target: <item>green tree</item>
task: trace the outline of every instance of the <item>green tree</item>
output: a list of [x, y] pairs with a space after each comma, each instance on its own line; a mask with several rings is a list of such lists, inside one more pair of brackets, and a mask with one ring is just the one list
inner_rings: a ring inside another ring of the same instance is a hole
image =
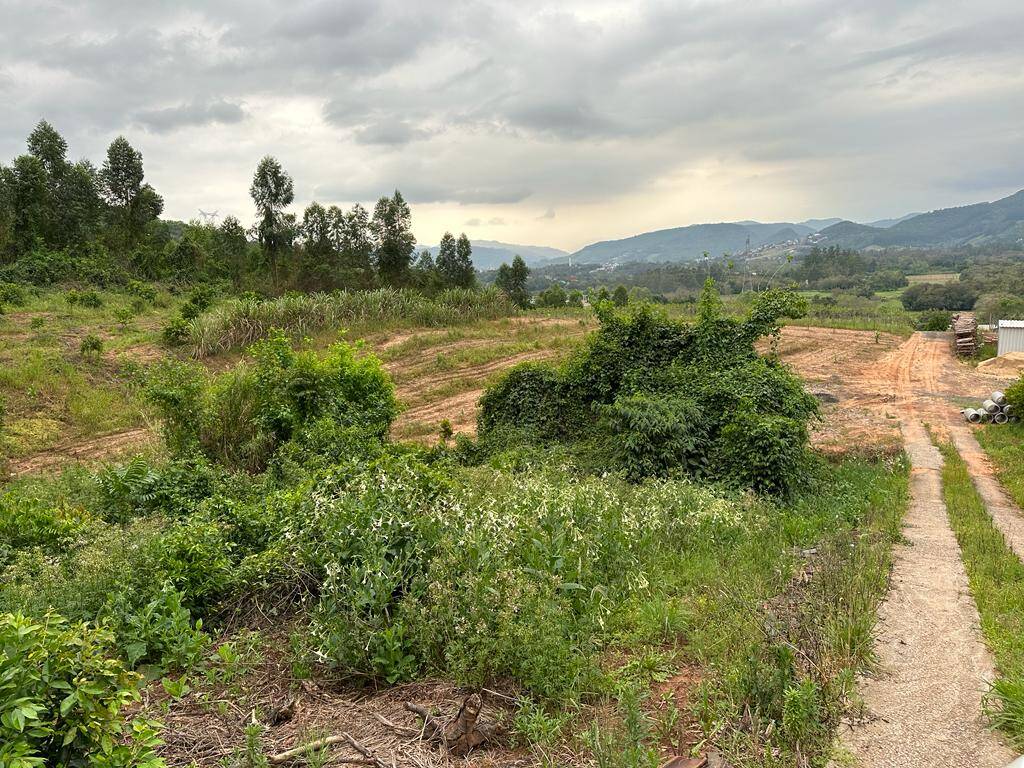
[[292, 178], [283, 168], [277, 158], [267, 155], [259, 162], [249, 191], [257, 210], [256, 234], [270, 267], [272, 278], [275, 288], [279, 283], [279, 261], [282, 254], [291, 244], [294, 229], [283, 210], [294, 201], [294, 186]]
[[564, 307], [567, 302], [567, 295], [562, 286], [556, 283], [550, 286], [539, 294], [536, 303], [537, 307], [555, 308]]
[[379, 276], [383, 282], [393, 285], [403, 284], [407, 279], [416, 241], [411, 231], [411, 213], [400, 192], [396, 190], [392, 198], [381, 197], [375, 207], [370, 229], [375, 241], [376, 263]]
[[528, 308], [530, 304], [530, 296], [526, 288], [526, 284], [530, 271], [522, 257], [516, 254], [511, 265], [504, 263], [499, 268], [495, 283], [498, 288], [507, 294], [516, 305], [522, 308]]
[[66, 155], [67, 151], [67, 141], [45, 120], [41, 120], [30, 134], [27, 141], [29, 153], [41, 161], [48, 176], [56, 182], [62, 177], [67, 167]]
[[469, 239], [465, 233], [461, 233], [457, 243], [456, 251], [458, 270], [457, 280], [456, 284], [460, 287], [467, 288], [473, 287], [476, 282], [476, 275], [472, 259], [472, 247]]
[[245, 230], [240, 223], [238, 219], [232, 216], [227, 216], [221, 223], [215, 240], [218, 259], [231, 280], [233, 285], [236, 289], [240, 287], [248, 268], [248, 241]]
[[14, 238], [15, 210], [14, 205], [15, 178], [12, 170], [0, 165], [0, 260], [6, 261], [8, 252], [12, 249]]
[[436, 265], [442, 279], [446, 286], [466, 288], [472, 287], [475, 283], [476, 276], [472, 261], [472, 249], [469, 239], [463, 232], [457, 240], [447, 231], [441, 239]]
[[23, 254], [32, 250], [38, 245], [44, 243], [49, 207], [47, 177], [44, 164], [37, 157], [30, 155], [21, 155], [14, 160], [11, 176], [13, 191], [11, 197], [14, 215], [12, 231], [16, 253]]
[[143, 159], [141, 153], [134, 149], [123, 136], [119, 136], [109, 146], [106, 160], [99, 174], [99, 179], [106, 201], [111, 207], [121, 240], [128, 246], [136, 244], [146, 225], [157, 218], [163, 209], [163, 200], [150, 185], [144, 183]]
[[339, 231], [340, 260], [347, 284], [357, 287], [369, 288], [374, 284], [372, 260], [374, 249], [368, 210], [356, 203], [351, 210], [341, 216]]
[[86, 160], [72, 164], [65, 170], [59, 190], [58, 204], [60, 212], [58, 219], [58, 237], [61, 245], [82, 245], [96, 236], [100, 230], [104, 206], [100, 193], [100, 184], [96, 168]]
[[337, 278], [338, 252], [334, 235], [336, 218], [341, 212], [334, 206], [331, 211], [316, 202], [312, 202], [304, 211], [301, 232], [303, 239], [303, 248], [300, 273], [300, 282], [307, 287], [323, 287], [333, 286]]
[[620, 285], [616, 287], [612, 294], [612, 300], [615, 306], [620, 307], [626, 306], [629, 301], [629, 293], [625, 286], [620, 284]]

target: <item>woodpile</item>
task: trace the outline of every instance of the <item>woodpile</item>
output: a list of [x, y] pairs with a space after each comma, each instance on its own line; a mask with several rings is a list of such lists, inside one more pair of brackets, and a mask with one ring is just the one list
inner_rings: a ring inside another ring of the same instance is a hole
[[978, 337], [977, 320], [973, 313], [963, 313], [952, 317], [953, 342], [955, 353], [960, 356], [973, 356], [977, 353]]

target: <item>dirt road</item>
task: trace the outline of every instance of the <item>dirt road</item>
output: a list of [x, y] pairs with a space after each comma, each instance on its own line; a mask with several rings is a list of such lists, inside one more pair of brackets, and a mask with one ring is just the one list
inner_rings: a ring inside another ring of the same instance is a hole
[[964, 438], [957, 398], [982, 396], [992, 389], [993, 381], [977, 374], [953, 358], [946, 335], [917, 333], [892, 350], [848, 371], [842, 385], [847, 407], [862, 409], [876, 419], [898, 422], [912, 466], [911, 503], [905, 522], [906, 543], [896, 548], [891, 589], [879, 612], [876, 645], [879, 673], [861, 681], [860, 689], [869, 718], [842, 735], [842, 742], [862, 768], [909, 768], [924, 765], [1001, 767], [1016, 757], [982, 722], [982, 693], [994, 674], [992, 660], [981, 638], [978, 615], [942, 497], [941, 457], [924, 426]]

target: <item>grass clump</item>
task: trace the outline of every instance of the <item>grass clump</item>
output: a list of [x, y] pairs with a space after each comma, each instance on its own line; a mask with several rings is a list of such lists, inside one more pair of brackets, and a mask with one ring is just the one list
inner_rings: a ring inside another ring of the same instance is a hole
[[993, 725], [1003, 731], [1017, 749], [1024, 749], [1024, 565], [1008, 547], [1003, 536], [994, 524], [973, 484], [967, 467], [952, 445], [944, 444], [940, 446], [945, 461], [943, 469], [943, 493], [951, 524], [958, 540], [973, 596], [980, 615], [982, 632], [994, 656], [999, 675], [985, 697], [985, 712]]

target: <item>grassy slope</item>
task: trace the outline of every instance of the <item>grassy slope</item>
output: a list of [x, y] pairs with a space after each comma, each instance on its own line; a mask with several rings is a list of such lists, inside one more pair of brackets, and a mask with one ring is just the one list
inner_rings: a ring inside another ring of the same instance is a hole
[[945, 460], [943, 472], [943, 491], [951, 524], [958, 539], [973, 595], [981, 618], [982, 632], [995, 658], [999, 676], [987, 700], [993, 723], [1004, 731], [1018, 749], [1024, 748], [1024, 565], [1006, 545], [1003, 536], [995, 527], [971, 481], [966, 465], [951, 445], [940, 446]]
[[[143, 424], [144, 409], [127, 383], [125, 365], [151, 354], [176, 301], [164, 294], [160, 307], [149, 305], [133, 318], [118, 319], [118, 311], [130, 309], [135, 297], [102, 291], [103, 307], [95, 308], [68, 305], [63, 291], [46, 291], [30, 295], [24, 306], [10, 307], [0, 319], [0, 394], [5, 406], [2, 454], [8, 457], [24, 456], [62, 444]], [[98, 336], [104, 345], [101, 355], [81, 354], [80, 343], [88, 335]]]

